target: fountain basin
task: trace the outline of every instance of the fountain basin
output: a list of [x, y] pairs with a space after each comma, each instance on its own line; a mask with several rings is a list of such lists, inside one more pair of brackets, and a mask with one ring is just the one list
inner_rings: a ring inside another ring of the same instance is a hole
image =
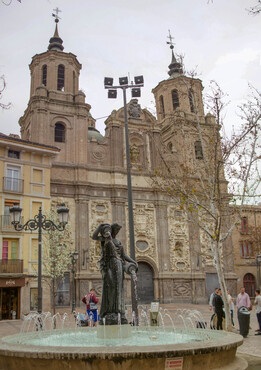
[[[63, 370], [67, 369], [88, 370], [117, 370], [121, 369], [164, 370], [169, 368], [175, 362], [182, 364], [175, 368], [184, 370], [193, 369], [217, 369], [230, 370], [247, 368], [246, 361], [235, 356], [237, 348], [243, 343], [243, 339], [240, 335], [223, 331], [218, 331], [199, 329], [192, 329], [188, 331], [183, 329], [176, 329], [176, 335], [186, 338], [185, 343], [166, 344], [159, 341], [159, 336], [167, 338], [173, 335], [173, 329], [164, 327], [164, 332], [158, 328], [143, 328], [137, 329], [150, 339], [147, 345], [141, 345], [137, 339], [134, 344], [128, 343], [129, 339], [118, 341], [118, 345], [112, 342], [112, 338], [106, 341], [98, 338], [99, 346], [96, 341], [96, 328], [69, 329], [61, 332], [67, 335], [73, 335], [77, 332], [86, 333], [86, 340], [81, 336], [81, 347], [77, 343], [74, 347], [72, 339], [70, 345], [60, 346], [59, 332], [30, 333], [5, 337], [0, 341], [0, 370], [34, 369]], [[32, 345], [34, 339], [43, 336], [46, 341], [49, 336], [54, 336], [56, 345]], [[132, 337], [136, 338], [134, 328]], [[19, 343], [22, 338], [23, 344]], [[184, 336], [189, 334], [189, 338]]]

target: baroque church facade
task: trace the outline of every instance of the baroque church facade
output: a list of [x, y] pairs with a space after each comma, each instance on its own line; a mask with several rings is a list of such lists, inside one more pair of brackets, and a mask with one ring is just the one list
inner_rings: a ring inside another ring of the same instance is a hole
[[[101, 222], [118, 222], [123, 226], [118, 236], [129, 255], [128, 205], [126, 153], [124, 130], [124, 109], [114, 110], [105, 122], [105, 136], [101, 135], [95, 127], [95, 121], [91, 114], [91, 106], [85, 102], [85, 95], [79, 88], [79, 82], [81, 65], [74, 54], [63, 51], [63, 42], [58, 33], [57, 22], [54, 35], [50, 40], [48, 50], [33, 57], [30, 65], [31, 77], [31, 88], [28, 106], [19, 122], [21, 129], [21, 139], [57, 147], [61, 150], [53, 161], [51, 171], [51, 195], [53, 205], [63, 202], [69, 207], [75, 249], [79, 252], [76, 271], [76, 298], [78, 305], [83, 295], [93, 286], [100, 295], [101, 291], [101, 275], [99, 270], [100, 244], [91, 238], [93, 232]], [[162, 163], [158, 148], [166, 147], [172, 159], [168, 162], [174, 166], [184, 160], [184, 156], [189, 158], [191, 167], [196, 165], [202, 154], [196, 137], [190, 127], [195, 118], [191, 96], [185, 93], [186, 82], [190, 83], [190, 78], [185, 76], [172, 50], [172, 59], [169, 69], [169, 77], [159, 83], [153, 90], [156, 105], [157, 119], [146, 109], [142, 109], [135, 98], [128, 103], [128, 118], [132, 181], [135, 244], [136, 259], [139, 265], [138, 280], [138, 291], [140, 302], [148, 302], [158, 300], [163, 303], [174, 302], [183, 302], [204, 303], [218, 282], [215, 269], [209, 259], [203, 261], [202, 254], [208, 251], [208, 242], [195, 224], [188, 222], [182, 211], [169, 199], [168, 195], [152, 187], [150, 180], [151, 174]], [[215, 118], [209, 114], [205, 116], [202, 98], [202, 82], [198, 79], [194, 79], [194, 98], [198, 108], [200, 122], [210, 130], [215, 124]], [[225, 274], [229, 288], [233, 291], [236, 280], [231, 258], [224, 261]], [[186, 142], [182, 142], [179, 130], [179, 124], [183, 119], [188, 122], [186, 130]], [[127, 302], [130, 299], [130, 282], [127, 276], [126, 281]], [[232, 252], [232, 243], [228, 239], [226, 248]]]

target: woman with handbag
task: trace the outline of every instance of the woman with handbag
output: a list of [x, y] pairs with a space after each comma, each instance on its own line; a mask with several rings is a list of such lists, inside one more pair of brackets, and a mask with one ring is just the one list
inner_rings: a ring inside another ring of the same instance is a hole
[[90, 322], [94, 321], [94, 326], [97, 326], [98, 320], [98, 310], [97, 312], [98, 306], [97, 308], [98, 299], [95, 295], [95, 290], [96, 289], [92, 288], [89, 293], [82, 298], [82, 302], [86, 304], [86, 308], [88, 317]]

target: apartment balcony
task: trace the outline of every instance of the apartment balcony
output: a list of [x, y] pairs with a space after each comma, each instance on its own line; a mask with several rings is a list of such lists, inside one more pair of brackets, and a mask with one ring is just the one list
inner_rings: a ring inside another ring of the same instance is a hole
[[[11, 219], [10, 215], [1, 215], [0, 218], [0, 227], [1, 231], [15, 231], [14, 227], [11, 223]], [[20, 223], [23, 224], [23, 217], [20, 218]]]
[[24, 180], [22, 179], [10, 177], [3, 177], [3, 190], [7, 192], [22, 193], [23, 193], [24, 184]]
[[0, 260], [0, 274], [3, 273], [10, 273], [14, 274], [23, 273], [23, 260], [13, 259], [3, 259], [5, 260]]

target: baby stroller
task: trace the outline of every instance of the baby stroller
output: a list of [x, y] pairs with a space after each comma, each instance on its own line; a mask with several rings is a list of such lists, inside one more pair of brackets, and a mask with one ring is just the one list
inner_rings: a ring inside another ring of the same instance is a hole
[[82, 314], [78, 313], [77, 315], [76, 322], [77, 320], [77, 325], [82, 327], [89, 326], [89, 320], [88, 315], [84, 314]]

